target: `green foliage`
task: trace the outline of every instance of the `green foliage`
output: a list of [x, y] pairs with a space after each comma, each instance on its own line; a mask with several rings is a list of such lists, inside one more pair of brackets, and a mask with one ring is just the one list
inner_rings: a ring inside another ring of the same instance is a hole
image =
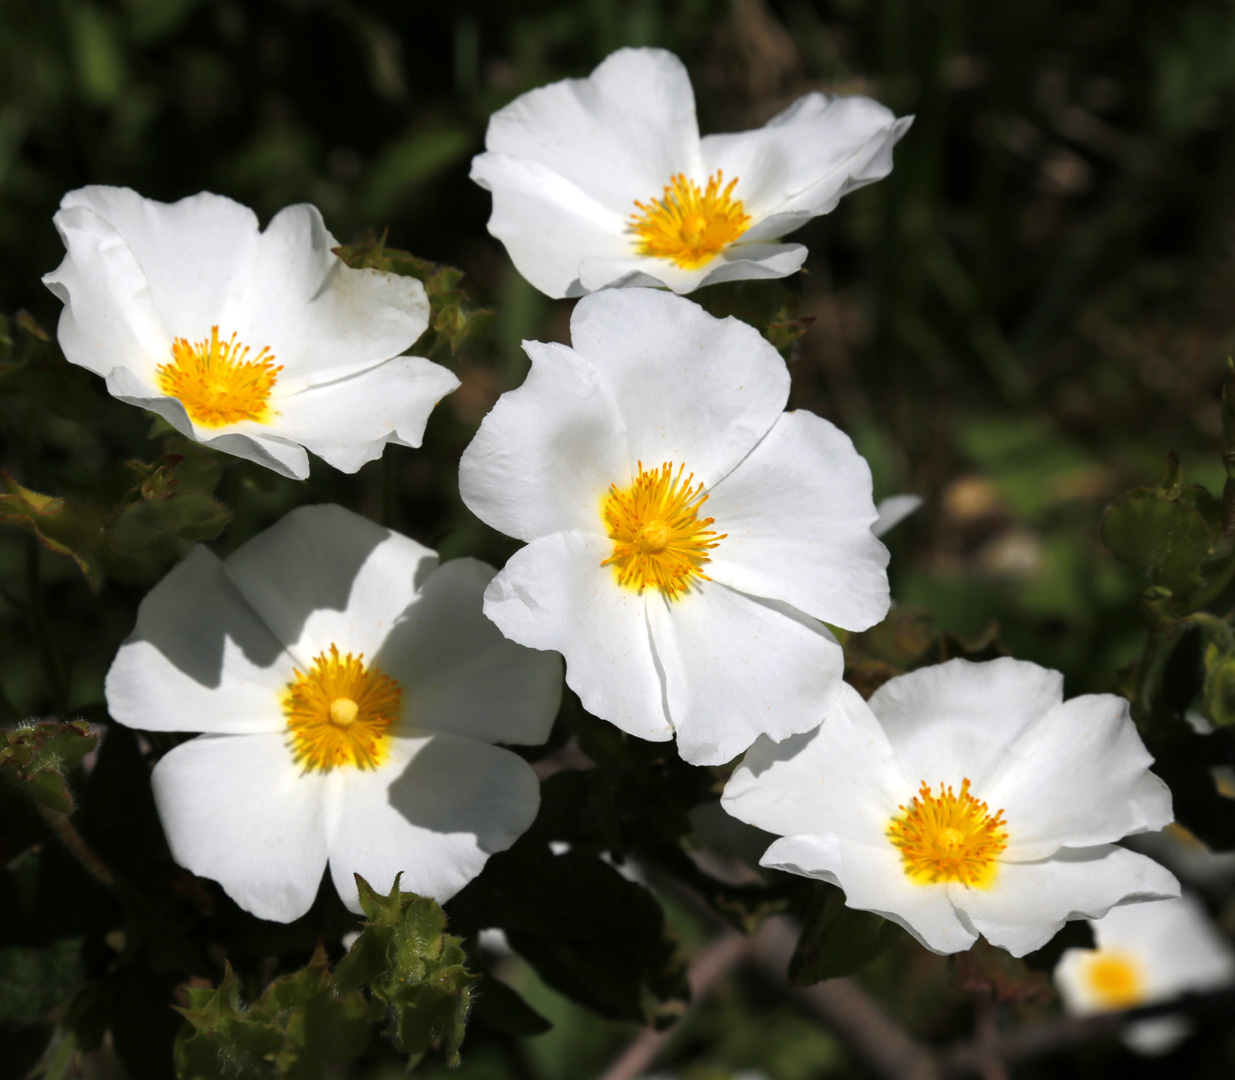
[[323, 1077], [325, 1062], [353, 1059], [366, 1048], [371, 1032], [370, 1005], [359, 990], [340, 993], [334, 984], [325, 952], [320, 943], [309, 964], [298, 972], [272, 980], [255, 1003], [246, 1008], [241, 1004], [239, 980], [229, 965], [219, 986], [211, 989], [189, 988], [189, 1006], [180, 1010], [187, 1021], [175, 1043], [176, 1069], [179, 1080], [216, 1080], [220, 1078], [285, 1077], [301, 1080]]
[[81, 954], [82, 938], [60, 938], [41, 948], [18, 946], [0, 947], [0, 1024], [27, 1024], [38, 1020], [72, 993], [85, 977]]
[[377, 238], [370, 234], [357, 243], [333, 250], [351, 268], [371, 268], [403, 276], [415, 277], [425, 286], [430, 304], [429, 328], [413, 347], [417, 355], [440, 357], [448, 352], [453, 355], [467, 338], [479, 336], [492, 319], [493, 311], [475, 306], [462, 286], [463, 273], [453, 267], [440, 265], [398, 249], [386, 247], [385, 236]]
[[127, 493], [109, 523], [110, 538], [117, 548], [136, 553], [156, 554], [169, 560], [177, 549], [177, 541], [196, 541], [212, 539], [220, 534], [232, 517], [230, 511], [212, 495], [220, 479], [222, 470], [215, 456], [187, 439], [167, 439], [168, 454], [150, 464], [134, 460], [127, 463], [140, 482]]
[[229, 965], [218, 988], [188, 988], [189, 1006], [180, 1009], [186, 1020], [174, 1046], [179, 1080], [214, 1080], [221, 1077], [284, 1077], [301, 1080], [323, 1077], [326, 1063], [350, 1060], [361, 1054], [369, 1043], [374, 1024], [390, 1020], [389, 1037], [412, 1065], [434, 1046], [440, 1046], [448, 1063], [457, 1064], [477, 976], [467, 970], [460, 939], [445, 933], [445, 914], [432, 900], [399, 890], [397, 878], [389, 896], [379, 896], [357, 875], [360, 897], [367, 919], [357, 940], [333, 971], [320, 941], [307, 967], [271, 981], [249, 1007], [242, 1004], [239, 979]]
[[360, 902], [368, 919], [360, 936], [337, 968], [338, 986], [351, 990], [366, 984], [375, 1000], [384, 1005], [394, 1023], [390, 1035], [396, 1046], [415, 1061], [432, 1046], [440, 1043], [448, 1063], [457, 1064], [477, 976], [467, 970], [461, 939], [445, 933], [446, 916], [434, 901], [399, 891], [399, 874], [388, 897], [378, 895], [357, 875]]
[[1104, 543], [1121, 562], [1142, 574], [1157, 598], [1176, 597], [1185, 601], [1200, 590], [1202, 583], [1202, 565], [1213, 549], [1221, 528], [1221, 511], [1218, 502], [1202, 487], [1182, 484], [1182, 471], [1178, 458], [1173, 454], [1169, 456], [1163, 481], [1155, 488], [1137, 488], [1118, 497], [1104, 512], [1101, 533]]
[[48, 808], [66, 814], [74, 812], [75, 804], [67, 779], [68, 775], [97, 744], [97, 738], [85, 722], [62, 723], [40, 722], [3, 733], [3, 740], [0, 744], [0, 770], [22, 782], [30, 795]]
[[606, 1017], [664, 1024], [680, 1014], [688, 993], [683, 970], [661, 908], [648, 889], [627, 880], [616, 869], [594, 857], [573, 851], [557, 856], [527, 841], [492, 858], [483, 875], [451, 902], [452, 916], [466, 926], [503, 928], [511, 945], [551, 987]]
[[808, 986], [823, 980], [852, 974], [873, 960], [900, 936], [899, 927], [873, 912], [859, 911], [846, 906], [841, 889], [821, 884], [814, 889], [797, 947], [789, 963], [788, 975], [790, 983], [797, 986]]

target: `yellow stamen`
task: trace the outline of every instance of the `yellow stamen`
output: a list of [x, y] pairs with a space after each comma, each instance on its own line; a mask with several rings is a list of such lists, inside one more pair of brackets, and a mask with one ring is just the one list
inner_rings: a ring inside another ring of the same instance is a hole
[[901, 851], [904, 873], [914, 882], [922, 884], [955, 881], [969, 887], [990, 888], [997, 872], [996, 856], [1008, 846], [1002, 809], [991, 815], [985, 802], [976, 799], [969, 793], [970, 781], [964, 778], [958, 795], [950, 785], [940, 784], [938, 796], [924, 781], [909, 807], [900, 806], [901, 815], [893, 819], [888, 829], [889, 840]]
[[1102, 1007], [1109, 1010], [1119, 1010], [1133, 1007], [1145, 1001], [1144, 975], [1137, 960], [1133, 955], [1112, 950], [1097, 950], [1089, 956], [1083, 970], [1083, 977], [1093, 995]]
[[281, 366], [275, 366], [269, 348], [263, 348], [253, 360], [246, 359], [251, 349], [237, 342], [234, 332], [229, 340], [220, 340], [217, 326], [213, 326], [210, 338], [193, 344], [183, 337], [175, 339], [172, 349], [173, 361], [157, 368], [160, 389], [166, 394], [179, 399], [194, 422], [205, 427], [220, 427], [244, 420], [267, 422], [271, 415], [268, 400]]
[[372, 769], [383, 761], [387, 750], [387, 730], [399, 718], [402, 692], [399, 683], [375, 668], [363, 665], [363, 654], [354, 657], [349, 653], [341, 657], [337, 646], [331, 645], [329, 654], [319, 654], [307, 676], [296, 670], [296, 678], [284, 692], [283, 705], [291, 737], [293, 757], [308, 770], [326, 771], [346, 765]]
[[639, 254], [665, 258], [686, 269], [695, 269], [709, 262], [728, 245], [744, 234], [751, 222], [751, 217], [745, 213], [742, 201], [732, 197], [737, 177], [722, 188], [723, 172], [719, 169], [708, 181], [704, 190], [683, 174], [674, 175], [659, 199], [653, 198], [646, 204], [636, 200], [635, 204], [642, 213], [631, 215], [631, 229], [639, 238], [635, 247]]
[[702, 483], [692, 488], [693, 473], [682, 482], [683, 465], [674, 474], [672, 463], [665, 463], [658, 469], [645, 471], [639, 461], [637, 478], [622, 492], [612, 484], [601, 513], [610, 538], [614, 541], [613, 554], [601, 564], [614, 566], [619, 584], [640, 592], [652, 585], [671, 598], [688, 589], [693, 575], [710, 581], [700, 567], [711, 559], [707, 552], [726, 536], [707, 528], [714, 523], [714, 518], [698, 519], [698, 511], [707, 498]]

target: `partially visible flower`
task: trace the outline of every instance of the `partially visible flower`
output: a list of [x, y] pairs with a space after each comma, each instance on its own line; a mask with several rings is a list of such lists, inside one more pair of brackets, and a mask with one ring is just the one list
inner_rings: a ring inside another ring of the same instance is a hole
[[513, 641], [566, 655], [566, 679], [590, 712], [643, 739], [677, 739], [681, 757], [695, 764], [718, 764], [733, 758], [764, 732], [777, 739], [818, 726], [841, 685], [843, 651], [820, 620], [857, 631], [877, 623], [888, 612], [887, 551], [870, 530], [876, 518], [869, 468], [843, 432], [808, 411], [784, 412], [790, 381], [783, 359], [754, 329], [734, 319], [717, 320], [690, 301], [654, 289], [609, 290], [580, 300], [571, 320], [573, 346], [525, 342], [533, 367], [522, 388], [502, 395], [460, 460], [460, 490], [466, 504], [489, 525], [527, 542], [485, 592], [485, 612]]
[[65, 304], [57, 331], [66, 358], [106, 378], [111, 395], [159, 414], [183, 434], [212, 447], [260, 463], [284, 475], [303, 479], [309, 470], [306, 448], [346, 473], [379, 456], [387, 443], [418, 447], [432, 406], [460, 384], [450, 371], [423, 358], [401, 355], [427, 328], [430, 304], [419, 281], [371, 269], [350, 269], [330, 250], [337, 245], [314, 206], [285, 207], [260, 233], [254, 212], [224, 197], [204, 192], [169, 205], [145, 198], [126, 188], [90, 186], [67, 193], [54, 219], [68, 252], [60, 266], [42, 280]]
[[353, 874], [360, 873], [380, 893], [403, 871], [402, 887], [444, 902], [479, 872], [490, 854], [506, 849], [533, 822], [540, 801], [537, 777], [521, 757], [492, 743], [536, 744], [547, 738], [560, 698], [560, 661], [506, 641], [481, 613], [481, 594], [495, 571], [475, 559], [458, 559], [439, 566], [434, 552], [335, 505], [298, 508], [221, 562], [203, 546], [195, 549], [141, 603], [136, 628], [117, 655], [105, 682], [109, 711], [119, 722], [145, 730], [205, 733], [165, 754], [153, 770], [154, 795], [173, 856], [192, 872], [217, 880], [238, 904], [262, 918], [289, 922], [310, 908], [327, 862], [337, 891], [351, 910], [361, 911]]
[[[1077, 1015], [1123, 1010], [1171, 1000], [1189, 992], [1212, 991], [1235, 984], [1235, 953], [1229, 940], [1214, 927], [1202, 905], [1188, 894], [1174, 900], [1116, 908], [1102, 918], [1091, 922], [1097, 948], [1066, 950], [1055, 969], [1054, 978], [1067, 1012]], [[1190, 1033], [1192, 1024], [1184, 1017], [1168, 1016], [1137, 1021], [1125, 1027], [1121, 1036], [1131, 1048], [1145, 1054], [1165, 1053]]]
[[844, 889], [847, 906], [876, 912], [898, 923], [933, 952], [950, 953], [970, 948], [979, 935], [1018, 956], [1043, 946], [1068, 919], [1102, 916], [1115, 905], [1179, 895], [1176, 879], [1153, 861], [1112, 844], [1125, 835], [1163, 827], [1171, 818], [1171, 792], [1148, 768], [1152, 761], [1132, 724], [1126, 700], [1106, 693], [1063, 700], [1061, 675], [1031, 663], [1003, 658], [978, 664], [958, 659], [890, 679], [866, 703], [848, 684], [820, 729], [775, 744], [763, 738], [751, 748], [727, 785], [721, 802], [733, 816], [783, 837], [769, 847], [760, 864], [829, 882]]
[[505, 245], [517, 269], [534, 286], [552, 297], [576, 296], [610, 286], [663, 285], [679, 293], [726, 280], [783, 277], [799, 269], [808, 254], [804, 246], [777, 242], [812, 218], [831, 211], [845, 193], [886, 176], [892, 167], [892, 148], [911, 123], [868, 98], [806, 94], [758, 130], [700, 137], [690, 80], [679, 58], [666, 50], [624, 48], [610, 55], [585, 79], [567, 79], [523, 94], [490, 118], [484, 152], [473, 160], [471, 178], [494, 195], [489, 231]]

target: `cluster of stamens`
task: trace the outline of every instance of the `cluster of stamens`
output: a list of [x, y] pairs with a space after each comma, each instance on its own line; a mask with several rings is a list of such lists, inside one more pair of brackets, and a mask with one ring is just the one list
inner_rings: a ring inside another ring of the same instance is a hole
[[1144, 980], [1140, 965], [1133, 956], [1113, 950], [1100, 949], [1090, 956], [1084, 968], [1084, 976], [1090, 990], [1104, 1008], [1114, 1010], [1131, 1008], [1143, 1002], [1145, 997]]
[[708, 553], [725, 535], [710, 529], [713, 518], [698, 519], [698, 511], [707, 498], [702, 483], [692, 487], [693, 473], [682, 480], [684, 465], [674, 472], [672, 463], [664, 463], [660, 468], [645, 471], [639, 461], [637, 479], [623, 491], [612, 485], [601, 513], [610, 537], [614, 542], [613, 554], [601, 564], [614, 566], [621, 585], [640, 591], [652, 585], [671, 598], [688, 589], [693, 576], [710, 580], [700, 567], [711, 559]]
[[901, 813], [888, 828], [889, 840], [901, 852], [904, 871], [911, 880], [920, 883], [957, 882], [972, 887], [984, 888], [992, 884], [997, 868], [996, 857], [1008, 846], [1002, 809], [991, 815], [987, 805], [970, 794], [970, 780], [964, 779], [958, 794], [950, 785], [939, 784], [939, 795], [934, 795], [925, 780], [909, 806], [899, 806]]
[[746, 231], [752, 221], [740, 200], [731, 197], [737, 182], [736, 178], [723, 186], [723, 172], [719, 170], [708, 180], [705, 190], [681, 173], [673, 176], [660, 199], [652, 198], [647, 204], [636, 200], [635, 205], [641, 213], [632, 213], [630, 229], [639, 238], [635, 248], [639, 254], [665, 258], [686, 269], [694, 269], [707, 263]]
[[341, 654], [333, 643], [329, 652], [318, 655], [307, 675], [295, 670], [296, 679], [285, 691], [283, 703], [295, 759], [307, 771], [326, 771], [348, 765], [372, 769], [384, 759], [387, 730], [399, 718], [402, 692], [399, 683], [374, 667], [365, 668], [362, 655]]
[[281, 367], [274, 364], [274, 356], [265, 347], [252, 359], [247, 359], [251, 350], [238, 342], [234, 332], [229, 340], [220, 340], [218, 326], [213, 326], [210, 338], [193, 344], [184, 338], [176, 338], [172, 345], [173, 361], [156, 368], [160, 388], [166, 395], [178, 398], [195, 423], [205, 427], [220, 427], [246, 420], [264, 422], [269, 416], [269, 398]]

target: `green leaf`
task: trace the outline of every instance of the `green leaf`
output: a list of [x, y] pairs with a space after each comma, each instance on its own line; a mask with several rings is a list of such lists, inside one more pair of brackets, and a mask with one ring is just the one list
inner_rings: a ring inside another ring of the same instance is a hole
[[238, 979], [229, 965], [217, 989], [188, 989], [189, 1006], [180, 1010], [186, 1021], [173, 1047], [179, 1080], [214, 1080], [219, 1077], [285, 1077], [307, 1080], [323, 1077], [326, 1062], [351, 1060], [363, 1052], [371, 1037], [372, 1016], [366, 998], [358, 991], [340, 992], [334, 984], [325, 952], [320, 943], [306, 968], [272, 980], [256, 1003], [246, 1009], [241, 1004]]
[[38, 493], [19, 484], [6, 473], [0, 471], [0, 522], [8, 522], [28, 531], [50, 550], [73, 558], [92, 589], [97, 591], [102, 585], [102, 572], [99, 560], [99, 549], [103, 516], [99, 510], [80, 506], [66, 499]]
[[155, 552], [170, 556], [175, 540], [199, 541], [216, 538], [230, 520], [230, 511], [212, 496], [222, 472], [213, 456], [180, 440], [168, 440], [180, 451], [168, 453], [152, 464], [132, 460], [126, 464], [138, 475], [139, 483], [130, 493], [128, 503], [119, 509], [109, 527], [110, 537], [118, 549], [136, 552]]
[[1227, 727], [1235, 725], [1235, 652], [1225, 651], [1215, 642], [1211, 642], [1206, 648], [1204, 656], [1206, 671], [1202, 695], [1205, 715], [1218, 727]]
[[81, 957], [81, 938], [61, 938], [41, 947], [12, 946], [0, 948], [0, 1023], [27, 1024], [37, 1021], [68, 997], [86, 977]]
[[67, 814], [74, 810], [75, 804], [67, 783], [67, 774], [79, 765], [83, 757], [97, 746], [97, 738], [86, 723], [70, 723], [40, 722], [3, 733], [0, 743], [0, 768], [7, 769], [26, 785], [31, 796], [50, 808]]
[[1101, 539], [1121, 563], [1140, 572], [1151, 587], [1164, 588], [1177, 595], [1186, 597], [1196, 592], [1202, 585], [1201, 564], [1209, 553], [1216, 538], [1216, 530], [1207, 517], [1211, 505], [1194, 490], [1186, 491], [1168, 475], [1166, 484], [1158, 489], [1140, 488], [1124, 493], [1108, 506], [1102, 518]]
[[808, 986], [823, 980], [852, 974], [874, 959], [895, 940], [899, 932], [896, 926], [873, 912], [859, 911], [845, 907], [843, 893], [835, 887], [820, 885], [813, 896], [805, 918], [801, 937], [789, 964], [788, 977], [790, 983], [797, 986]]
[[572, 851], [555, 857], [546, 848], [527, 844], [493, 857], [481, 878], [452, 901], [452, 916], [469, 926], [504, 928], [512, 947], [532, 965], [544, 981], [570, 998], [606, 1016], [645, 1023], [667, 1023], [678, 1016], [689, 993], [676, 944], [667, 929], [661, 907], [647, 889], [624, 878], [616, 869], [594, 856]]

